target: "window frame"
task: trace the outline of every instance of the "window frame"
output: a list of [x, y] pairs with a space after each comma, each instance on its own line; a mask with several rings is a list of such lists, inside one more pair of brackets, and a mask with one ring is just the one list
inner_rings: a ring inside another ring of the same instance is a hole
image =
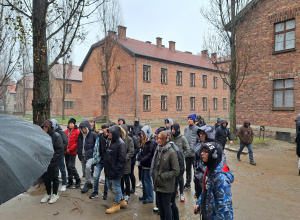
[[72, 84], [66, 84], [66, 94], [72, 94]]
[[[146, 82], [150, 83], [151, 81], [151, 66], [149, 65], [143, 65], [143, 82]], [[145, 70], [145, 68], [146, 67], [149, 69]]]
[[218, 110], [218, 98], [213, 98], [213, 110]]
[[105, 86], [106, 84], [106, 80], [105, 82], [106, 78], [106, 70], [102, 70], [101, 72], [102, 80], [102, 86]]
[[[195, 111], [195, 97], [190, 97], [190, 109], [191, 111]], [[192, 107], [192, 105], [193, 105], [193, 106]]]
[[[64, 101], [64, 108], [67, 109], [74, 109], [74, 101]], [[71, 104], [69, 107], [68, 104]]]
[[176, 109], [177, 111], [181, 111], [182, 109], [182, 96], [176, 96]]
[[[143, 111], [151, 111], [151, 95], [143, 95]], [[147, 102], [147, 108], [145, 108], [145, 102]]]
[[[296, 19], [294, 18], [275, 23], [274, 24], [274, 47], [273, 54], [275, 54], [287, 52], [295, 51], [296, 47]], [[294, 38], [295, 44], [293, 48], [286, 49], [286, 33], [291, 32], [293, 31], [295, 32], [295, 36]], [[276, 35], [280, 35], [278, 34], [284, 34], [284, 39], [283, 44], [284, 42], [284, 48], [281, 50], [276, 50]], [[286, 22], [293, 20], [295, 21], [295, 27], [291, 29], [286, 30]], [[282, 23], [284, 23], [284, 29], [285, 30], [276, 32], [276, 25]]]
[[167, 111], [167, 96], [165, 95], [161, 95], [161, 111]]
[[[177, 70], [176, 75], [176, 85], [178, 86], [182, 86], [182, 71]], [[179, 81], [181, 82], [178, 82]]]
[[190, 87], [195, 87], [195, 73], [190, 73]]
[[207, 110], [207, 97], [202, 97], [202, 110], [205, 111]]
[[167, 84], [167, 69], [165, 68], [161, 68], [161, 84]]
[[223, 83], [223, 90], [227, 90], [227, 85], [224, 79], [222, 79]]
[[227, 98], [223, 98], [223, 110], [227, 110], [228, 109], [227, 104]]
[[[273, 106], [272, 110], [295, 110], [295, 79], [293, 78], [288, 78], [284, 79], [279, 79], [273, 80]], [[289, 91], [292, 90], [293, 92], [293, 107], [285, 107], [285, 91]], [[275, 107], [275, 91], [281, 91], [283, 92], [282, 99], [282, 107]], [[289, 88], [285, 88], [285, 81], [292, 79], [293, 81], [294, 87]], [[283, 88], [277, 89], [275, 89], [275, 81], [278, 81], [281, 80], [283, 81]]]
[[218, 77], [217, 76], [213, 76], [213, 89], [217, 89], [217, 81]]
[[202, 88], [207, 88], [207, 75], [202, 75]]

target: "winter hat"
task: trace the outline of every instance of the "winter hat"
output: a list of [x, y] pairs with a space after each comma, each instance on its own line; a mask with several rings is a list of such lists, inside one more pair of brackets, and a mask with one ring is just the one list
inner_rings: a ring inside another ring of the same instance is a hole
[[45, 120], [42, 125], [41, 127], [43, 128], [44, 127], [48, 127], [48, 132], [49, 134], [52, 129], [52, 122], [49, 120]]
[[192, 118], [195, 123], [196, 115], [194, 114], [192, 114], [188, 116], [188, 118]]
[[222, 160], [222, 149], [214, 142], [207, 142], [203, 144], [202, 152], [205, 149], [207, 149], [209, 154], [208, 161], [206, 162], [203, 161], [203, 163], [207, 166], [208, 170], [213, 171]]
[[73, 123], [75, 126], [76, 122], [76, 119], [72, 118], [70, 118], [70, 121], [69, 119], [68, 124], [71, 123]]
[[222, 120], [219, 118], [217, 119], [217, 123], [221, 123]]
[[167, 129], [164, 127], [159, 127], [157, 130], [156, 128], [155, 135], [158, 135], [161, 131], [165, 131]]
[[58, 127], [59, 125], [57, 120], [55, 119], [51, 119], [52, 125], [52, 126], [54, 129], [54, 130], [58, 129]]

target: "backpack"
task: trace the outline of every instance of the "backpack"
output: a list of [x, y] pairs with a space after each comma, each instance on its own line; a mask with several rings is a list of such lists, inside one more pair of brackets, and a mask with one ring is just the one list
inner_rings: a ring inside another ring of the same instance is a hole
[[[229, 131], [228, 127], [226, 127], [226, 130]], [[221, 127], [220, 125], [219, 128], [219, 132], [221, 128]]]
[[180, 175], [184, 175], [183, 174], [185, 170], [184, 162], [184, 158], [183, 154], [175, 144], [174, 142], [168, 142], [170, 143], [172, 147], [177, 153], [179, 164], [180, 171]]

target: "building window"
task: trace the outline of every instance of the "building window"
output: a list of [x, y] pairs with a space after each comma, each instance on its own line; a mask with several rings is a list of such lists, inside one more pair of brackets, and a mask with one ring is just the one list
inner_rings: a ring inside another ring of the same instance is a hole
[[276, 132], [276, 140], [287, 141], [287, 142], [291, 141], [290, 134], [291, 133], [285, 132]]
[[182, 96], [177, 96], [176, 99], [176, 110], [182, 110]]
[[143, 95], [143, 107], [144, 111], [150, 111], [150, 102], [151, 96], [149, 95]]
[[274, 107], [280, 108], [283, 107], [294, 107], [294, 79], [286, 79], [284, 80], [274, 80]]
[[190, 86], [195, 86], [195, 73], [190, 73]]
[[195, 110], [195, 97], [190, 97], [190, 110]]
[[217, 98], [213, 98], [213, 109], [216, 110], [218, 109], [217, 103], [218, 105], [217, 100]]
[[161, 71], [161, 83], [163, 84], [167, 84], [167, 69], [162, 68]]
[[65, 108], [71, 109], [74, 108], [73, 103], [73, 101], [65, 101], [64, 104]]
[[72, 84], [66, 84], [66, 93], [68, 94], [72, 94]]
[[177, 71], [176, 80], [176, 85], [182, 85], [182, 71]]
[[161, 96], [161, 110], [167, 110], [167, 96]]
[[104, 70], [101, 72], [102, 78], [102, 86], [105, 85], [106, 85], [106, 79], [107, 81], [106, 77], [107, 78], [106, 74], [106, 70]]
[[295, 48], [295, 19], [293, 19], [291, 20], [282, 22], [275, 24], [275, 51], [278, 51], [291, 49]]
[[217, 87], [217, 77], [215, 75], [213, 78], [213, 88], [216, 89]]
[[150, 82], [150, 66], [144, 65], [143, 66], [143, 81], [146, 82]]
[[203, 97], [202, 100], [202, 110], [207, 110], [207, 97]]
[[227, 110], [227, 98], [223, 98], [223, 110]]
[[14, 101], [16, 101], [16, 95], [14, 95]]
[[202, 86], [203, 88], [207, 88], [207, 75], [203, 75], [202, 78]]
[[227, 88], [226, 79], [221, 80], [223, 81], [223, 90], [227, 90]]
[[105, 54], [105, 46], [102, 46], [102, 54]]

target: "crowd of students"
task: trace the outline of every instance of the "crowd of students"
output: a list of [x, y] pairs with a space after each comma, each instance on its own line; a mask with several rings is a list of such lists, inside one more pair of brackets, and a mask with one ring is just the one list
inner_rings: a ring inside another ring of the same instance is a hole
[[[107, 214], [114, 213], [127, 206], [130, 202], [130, 196], [135, 193], [135, 188], [141, 186], [143, 194], [139, 199], [144, 204], [155, 202], [156, 206], [153, 210], [159, 212], [161, 219], [179, 219], [179, 213], [175, 200], [175, 196], [180, 196], [180, 201], [185, 202], [184, 190], [191, 189], [192, 175], [195, 185], [195, 196], [198, 200], [194, 210], [195, 214], [201, 213], [202, 219], [233, 219], [233, 214], [231, 194], [231, 184], [234, 180], [233, 174], [226, 164], [226, 158], [224, 152], [224, 147], [228, 138], [231, 144], [232, 140], [226, 121], [218, 119], [217, 123], [213, 126], [205, 124], [204, 120], [200, 115], [192, 114], [187, 117], [188, 124], [182, 135], [179, 123], [173, 123], [171, 118], [166, 119], [164, 125], [157, 129], [152, 135], [152, 129], [149, 125], [141, 126], [137, 117], [132, 125], [127, 125], [125, 119], [121, 117], [118, 121], [107, 124], [102, 124], [100, 133], [94, 120], [82, 121], [78, 128], [74, 117], [69, 120], [67, 129], [63, 132], [56, 119], [44, 121], [42, 127], [52, 138], [55, 152], [47, 172], [43, 175], [47, 193], [41, 201], [43, 203], [47, 202], [52, 203], [56, 202], [59, 197], [57, 193], [59, 184], [58, 177], [59, 169], [61, 173], [62, 183], [61, 192], [71, 187], [80, 188], [81, 181], [75, 165], [77, 155], [81, 163], [85, 183], [80, 193], [84, 193], [93, 190], [89, 197], [91, 199], [98, 197], [99, 191], [99, 181], [102, 170], [104, 169], [105, 178], [104, 189], [102, 199], [107, 200], [108, 189], [114, 194], [114, 202], [111, 207], [106, 210]], [[134, 168], [138, 166], [138, 183], [134, 174]], [[184, 184], [184, 172], [186, 172], [186, 180]], [[66, 176], [65, 164], [68, 170]], [[194, 175], [191, 174], [193, 165]]]

